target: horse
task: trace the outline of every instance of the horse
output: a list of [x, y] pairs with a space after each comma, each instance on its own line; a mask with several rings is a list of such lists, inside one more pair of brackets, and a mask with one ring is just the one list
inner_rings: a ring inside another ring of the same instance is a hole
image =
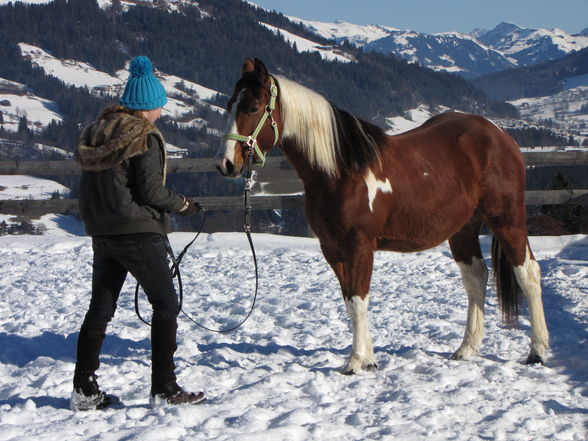
[[523, 157], [517, 144], [505, 131], [481, 116], [450, 111], [433, 117], [417, 128], [397, 135], [388, 135], [380, 128], [338, 108], [318, 93], [282, 76], [271, 75], [262, 61], [247, 59], [227, 105], [231, 120], [218, 155], [218, 170], [226, 177], [239, 177], [251, 159], [262, 162], [271, 148], [278, 144], [304, 184], [306, 217], [325, 258], [338, 278], [353, 334], [351, 354], [341, 371], [346, 375], [378, 369], [367, 323], [369, 291], [375, 251], [418, 252], [437, 246], [447, 240], [453, 257], [459, 267], [468, 300], [467, 319], [463, 341], [451, 358], [461, 361], [479, 354], [484, 331], [484, 305], [489, 272], [483, 258], [479, 238], [482, 225], [486, 225], [492, 233], [491, 258], [503, 320], [516, 327], [521, 293], [527, 298], [531, 327], [531, 344], [526, 363], [544, 363], [549, 338], [543, 311], [540, 268], [530, 248], [526, 226], [526, 213], [524, 197], [525, 170]]

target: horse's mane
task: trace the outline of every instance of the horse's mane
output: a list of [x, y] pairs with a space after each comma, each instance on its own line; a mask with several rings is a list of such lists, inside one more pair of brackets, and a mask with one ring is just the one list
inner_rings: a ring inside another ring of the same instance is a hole
[[283, 138], [292, 139], [307, 157], [312, 165], [333, 176], [338, 176], [343, 172], [362, 172], [375, 161], [379, 161], [379, 153], [386, 135], [382, 129], [364, 121], [336, 107], [319, 94], [301, 85], [280, 76], [277, 79], [279, 86], [283, 125]]

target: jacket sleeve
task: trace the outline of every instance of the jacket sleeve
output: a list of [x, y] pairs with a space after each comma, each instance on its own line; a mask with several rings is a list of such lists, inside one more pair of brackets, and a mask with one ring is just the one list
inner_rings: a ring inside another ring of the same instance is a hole
[[163, 210], [178, 212], [184, 207], [185, 201], [184, 197], [165, 187], [164, 183], [163, 168], [163, 148], [155, 136], [148, 135], [148, 148], [146, 152], [133, 158], [137, 190], [142, 200], [153, 207]]

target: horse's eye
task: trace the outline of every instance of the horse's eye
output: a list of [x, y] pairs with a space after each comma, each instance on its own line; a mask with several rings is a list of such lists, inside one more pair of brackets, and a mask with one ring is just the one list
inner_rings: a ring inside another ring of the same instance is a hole
[[259, 109], [259, 107], [257, 106], [251, 106], [250, 108], [249, 106], [248, 113], [257, 113], [257, 112]]

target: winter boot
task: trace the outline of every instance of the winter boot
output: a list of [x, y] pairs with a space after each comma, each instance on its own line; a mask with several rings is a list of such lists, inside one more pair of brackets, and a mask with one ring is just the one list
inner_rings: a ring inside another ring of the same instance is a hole
[[205, 401], [204, 392], [193, 393], [184, 391], [176, 382], [175, 368], [173, 356], [177, 348], [176, 339], [177, 321], [173, 319], [171, 320], [154, 320], [152, 324], [151, 334], [152, 354], [152, 386], [150, 396], [150, 401], [152, 405], [166, 404], [197, 404]]
[[117, 398], [100, 391], [97, 381], [97, 376], [90, 372], [80, 372], [76, 371], [74, 375], [74, 389], [71, 396], [70, 407], [72, 411], [82, 411], [103, 409], [119, 401]]
[[115, 401], [115, 397], [110, 396], [100, 391], [95, 373], [99, 366], [99, 356], [105, 334], [106, 325], [88, 325], [84, 323], [79, 333], [77, 348], [77, 360], [74, 374], [73, 385], [73, 390], [70, 403], [71, 409], [76, 411], [81, 410], [92, 410], [104, 408], [111, 404]]

